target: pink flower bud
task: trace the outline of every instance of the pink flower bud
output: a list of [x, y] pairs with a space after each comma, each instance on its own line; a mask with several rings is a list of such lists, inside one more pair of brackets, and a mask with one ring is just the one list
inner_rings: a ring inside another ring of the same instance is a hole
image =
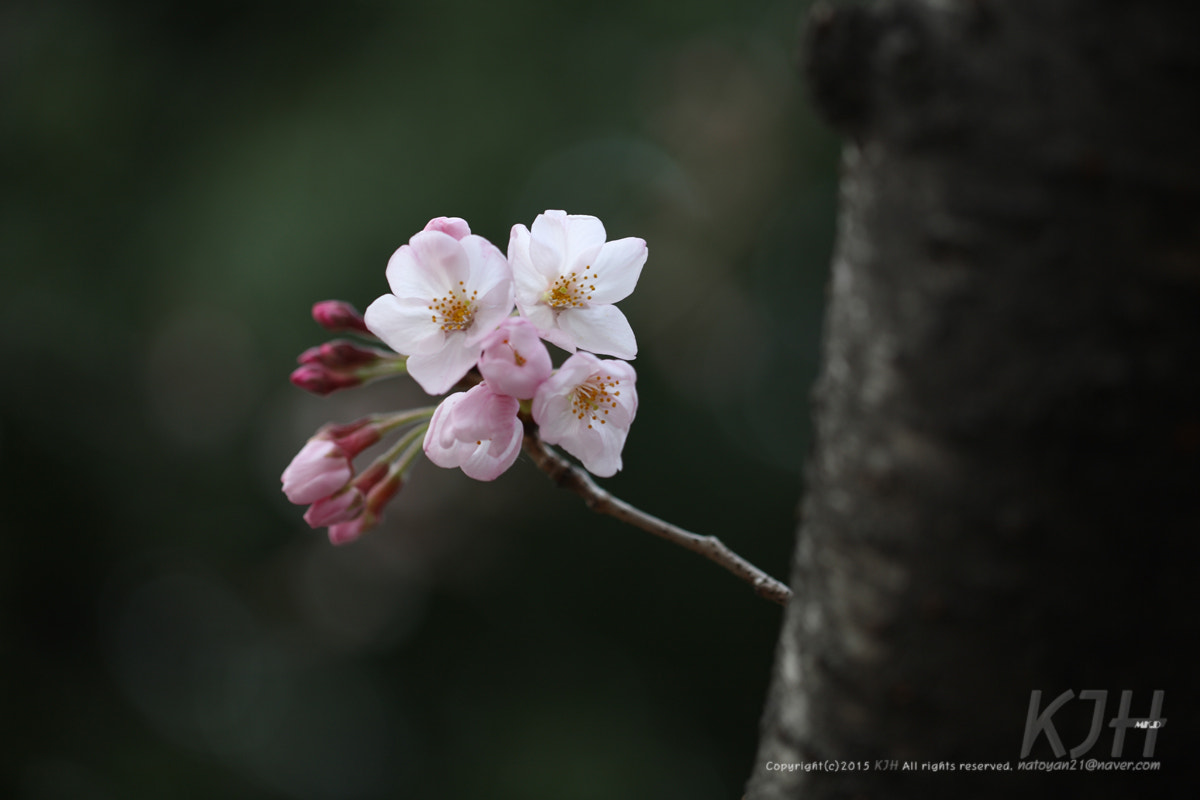
[[[354, 517], [340, 521], [333, 520], [329, 527], [328, 535], [331, 543], [335, 545], [345, 544], [356, 540], [364, 533], [374, 528], [382, 517], [382, 512], [387, 503], [397, 494], [403, 484], [402, 474], [393, 472], [384, 465], [376, 465], [383, 468], [383, 478], [374, 483], [368, 492], [363, 506]], [[367, 477], [371, 470], [367, 470], [363, 477]]]
[[351, 486], [330, 496], [323, 497], [314, 502], [304, 514], [305, 521], [313, 528], [322, 527], [350, 520], [358, 516], [362, 513], [364, 502], [363, 494], [356, 488]]
[[313, 503], [334, 493], [346, 485], [353, 475], [353, 467], [343, 450], [334, 442], [315, 438], [310, 440], [292, 460], [281, 476], [284, 492], [292, 503], [301, 504]]
[[524, 318], [510, 317], [501, 322], [500, 326], [483, 340], [483, 350], [477, 365], [483, 377], [495, 391], [520, 399], [529, 399], [533, 397], [539, 385], [551, 376], [553, 368], [549, 352], [542, 342], [534, 325]]
[[341, 545], [355, 541], [365, 532], [375, 525], [373, 520], [368, 524], [366, 518], [361, 516], [357, 519], [329, 526], [328, 533], [329, 542], [334, 545]]
[[353, 332], [374, 337], [366, 326], [362, 316], [351, 304], [337, 300], [327, 300], [316, 303], [312, 308], [312, 316], [317, 323], [330, 332]]
[[431, 220], [425, 225], [424, 231], [435, 230], [440, 231], [445, 233], [460, 241], [471, 233], [468, 223], [463, 219], [455, 217], [439, 217]]
[[290, 376], [291, 382], [298, 387], [317, 395], [325, 396], [342, 389], [352, 388], [363, 384], [364, 380], [353, 373], [337, 372], [318, 364], [305, 364], [293, 371]]

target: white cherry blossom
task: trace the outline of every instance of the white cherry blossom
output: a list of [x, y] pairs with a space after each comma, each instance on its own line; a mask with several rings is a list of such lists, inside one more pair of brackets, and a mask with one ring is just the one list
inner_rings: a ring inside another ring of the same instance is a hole
[[519, 224], [511, 229], [508, 256], [516, 286], [516, 302], [520, 313], [537, 327], [543, 338], [573, 354], [577, 349], [629, 359], [635, 358], [637, 351], [636, 338], [624, 314], [613, 304], [625, 298], [634, 290], [648, 254], [645, 240], [631, 237], [607, 242], [604, 226], [595, 216], [570, 215], [560, 210], [549, 210], [535, 218], [531, 229]]
[[548, 444], [557, 444], [580, 460], [588, 471], [600, 477], [610, 477], [622, 468], [621, 453], [637, 409], [636, 373], [633, 367], [624, 361], [599, 359], [589, 353], [580, 352], [568, 358], [553, 375], [539, 386], [532, 404], [532, 416], [539, 426], [540, 437]]
[[475, 364], [482, 350], [481, 343], [514, 309], [512, 272], [503, 254], [486, 239], [467, 233], [466, 224], [457, 219], [437, 218], [393, 254], [385, 272], [391, 292], [378, 298], [367, 308], [364, 316], [367, 328], [397, 352], [408, 356], [407, 371], [428, 394], [437, 395], [449, 391]]

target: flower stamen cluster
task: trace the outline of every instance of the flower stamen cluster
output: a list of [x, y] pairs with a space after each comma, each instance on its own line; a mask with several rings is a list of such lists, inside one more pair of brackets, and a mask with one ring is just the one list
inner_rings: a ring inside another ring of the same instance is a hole
[[457, 291], [463, 296], [457, 297], [453, 291], [429, 306], [429, 310], [434, 312], [431, 316], [432, 321], [439, 324], [442, 331], [447, 333], [468, 330], [474, 321], [475, 307], [474, 303], [478, 298], [478, 291], [473, 291], [468, 298], [463, 281], [459, 281]]
[[[606, 420], [598, 416], [596, 412], [601, 412], [606, 415], [610, 413], [611, 407], [615, 409], [620, 392], [616, 387], [620, 385], [620, 381], [615, 379], [611, 375], [607, 375], [602, 378], [596, 377], [590, 379], [576, 388], [572, 408], [579, 420], [590, 419], [587, 427], [591, 428], [590, 421], [597, 421], [601, 424], [605, 424]], [[608, 390], [610, 386], [615, 390], [610, 394]]]
[[[544, 296], [545, 302], [552, 308], [557, 311], [568, 308], [584, 308], [592, 298], [592, 294], [585, 294], [586, 291], [595, 292], [596, 288], [594, 284], [589, 284], [585, 290], [576, 273], [572, 272], [568, 275], [560, 276]], [[599, 276], [594, 274], [590, 276], [585, 273], [582, 280], [597, 280]], [[590, 266], [584, 268], [590, 269]]]

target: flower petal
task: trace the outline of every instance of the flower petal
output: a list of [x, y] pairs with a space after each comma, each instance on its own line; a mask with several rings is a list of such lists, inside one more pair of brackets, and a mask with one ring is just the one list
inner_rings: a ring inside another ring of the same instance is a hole
[[538, 215], [531, 227], [530, 259], [540, 273], [552, 280], [558, 276], [582, 270], [604, 244], [606, 234], [603, 225], [598, 218], [586, 215], [569, 215], [562, 211], [550, 210]]
[[467, 287], [471, 290], [486, 294], [499, 285], [511, 284], [513, 275], [511, 267], [505, 255], [489, 241], [477, 235], [470, 235], [463, 238], [460, 244], [469, 265], [469, 276], [465, 278]]
[[595, 289], [591, 291], [591, 304], [609, 304], [617, 302], [630, 295], [635, 288], [648, 255], [648, 249], [644, 240], [632, 237], [605, 243], [591, 265], [592, 271], [596, 276]]
[[575, 353], [577, 348], [571, 337], [561, 330], [558, 325], [556, 312], [546, 304], [539, 304], [526, 308], [521, 308], [521, 314], [533, 324], [543, 339], [559, 347], [569, 353]]
[[342, 449], [330, 440], [310, 439], [292, 460], [281, 476], [283, 490], [289, 501], [296, 504], [312, 504], [335, 493], [345, 485], [353, 475], [352, 465]]
[[482, 348], [478, 343], [469, 344], [465, 336], [459, 332], [446, 337], [445, 346], [436, 352], [410, 355], [407, 364], [408, 372], [419, 385], [430, 395], [441, 395], [450, 390], [476, 363]]
[[621, 454], [626, 438], [627, 432], [605, 425], [586, 432], [595, 435], [586, 439], [586, 452], [574, 453], [569, 449], [567, 450], [578, 457], [588, 471], [599, 477], [613, 477], [623, 466]]
[[417, 233], [410, 239], [409, 244], [399, 248], [389, 261], [386, 271], [386, 277], [393, 294], [400, 298], [417, 298], [425, 300], [442, 296], [461, 281], [466, 281], [470, 273], [470, 267], [466, 251], [458, 241], [448, 234], [438, 230], [430, 230]]
[[571, 339], [578, 348], [595, 353], [610, 355], [623, 359], [633, 359], [637, 353], [636, 338], [628, 321], [622, 312], [613, 305], [601, 305], [560, 311], [557, 318], [558, 327]]
[[364, 314], [366, 325], [371, 332], [398, 353], [406, 355], [436, 352], [444, 343], [445, 335], [437, 324], [431, 320], [427, 301], [399, 300], [395, 295], [385, 294], [373, 301]]
[[468, 224], [464, 219], [456, 217], [437, 217], [429, 221], [426, 225], [423, 230], [437, 230], [448, 234], [457, 240], [461, 240], [466, 236], [470, 234], [470, 229]]
[[507, 255], [519, 292], [525, 287], [531, 287], [536, 294], [540, 295], [549, 279], [548, 275], [542, 274], [532, 262], [530, 254], [531, 238], [530, 232], [523, 224], [516, 224], [511, 229]]
[[521, 448], [523, 433], [519, 419], [514, 414], [506, 437], [497, 437], [476, 446], [461, 465], [461, 469], [467, 476], [480, 481], [493, 481], [514, 464]]

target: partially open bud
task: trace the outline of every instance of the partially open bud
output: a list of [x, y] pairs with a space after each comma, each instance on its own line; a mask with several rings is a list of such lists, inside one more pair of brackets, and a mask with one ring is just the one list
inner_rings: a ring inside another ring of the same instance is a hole
[[435, 464], [444, 468], [461, 468], [465, 474], [477, 480], [488, 481], [496, 479], [514, 463], [520, 451], [524, 428], [518, 416], [520, 402], [512, 396], [497, 393], [484, 381], [464, 393], [452, 394], [443, 400], [433, 415], [423, 443], [425, 454]]
[[536, 329], [529, 321], [518, 317], [509, 317], [483, 340], [483, 350], [478, 363], [478, 368], [483, 377], [494, 391], [520, 399], [532, 399], [537, 389], [553, 372], [551, 358]]
[[292, 460], [281, 476], [284, 492], [290, 501], [297, 504], [314, 503], [333, 494], [346, 485], [353, 475], [353, 468], [346, 453], [333, 441], [312, 438]]

